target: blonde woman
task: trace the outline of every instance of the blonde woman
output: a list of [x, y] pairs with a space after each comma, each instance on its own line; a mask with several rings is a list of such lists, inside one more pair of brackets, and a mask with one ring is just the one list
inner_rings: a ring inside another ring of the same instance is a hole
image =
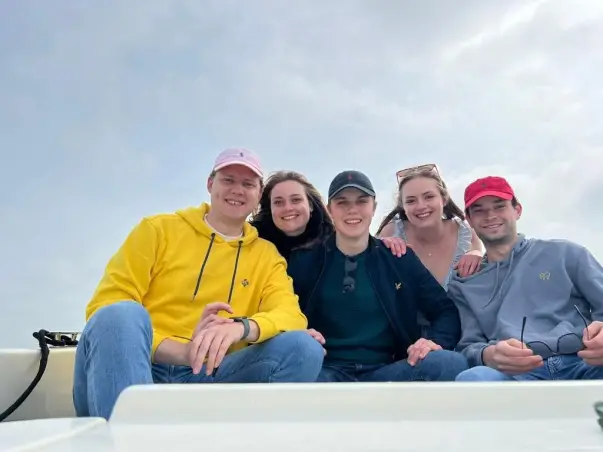
[[422, 262], [446, 290], [451, 277], [456, 271], [462, 276], [471, 275], [478, 270], [483, 256], [482, 245], [478, 237], [465, 220], [465, 215], [450, 197], [448, 190], [435, 164], [427, 164], [402, 170], [397, 173], [398, 185], [398, 194], [397, 205], [384, 219], [376, 234], [381, 237], [398, 237], [403, 239], [414, 251]]

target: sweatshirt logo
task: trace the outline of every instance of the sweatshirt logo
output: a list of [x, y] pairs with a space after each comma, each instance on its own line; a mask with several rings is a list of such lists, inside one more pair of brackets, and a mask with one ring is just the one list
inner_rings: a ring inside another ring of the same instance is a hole
[[397, 290], [401, 289], [402, 285], [402, 284], [398, 282], [399, 283], [395, 283], [395, 289]]
[[243, 279], [241, 283], [243, 287], [247, 287], [249, 285], [249, 281], [247, 279]]
[[541, 272], [539, 275], [539, 279], [544, 280], [549, 280], [550, 278], [550, 272]]

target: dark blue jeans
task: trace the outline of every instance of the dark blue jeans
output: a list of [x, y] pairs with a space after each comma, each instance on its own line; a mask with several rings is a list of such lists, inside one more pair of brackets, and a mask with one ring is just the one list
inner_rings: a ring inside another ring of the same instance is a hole
[[366, 365], [360, 364], [342, 364], [330, 363], [326, 360], [316, 382], [398, 382], [421, 381], [454, 381], [457, 375], [468, 368], [467, 360], [457, 352], [444, 350], [430, 351], [424, 359], [419, 361], [415, 366], [411, 366], [405, 359], [389, 364]]
[[469, 369], [458, 375], [456, 381], [514, 381], [543, 380], [594, 380], [603, 379], [603, 367], [587, 365], [581, 358], [576, 355], [562, 355], [560, 356], [554, 356], [545, 360], [544, 365], [531, 372], [512, 376], [507, 375], [495, 369], [485, 366], [477, 366]]

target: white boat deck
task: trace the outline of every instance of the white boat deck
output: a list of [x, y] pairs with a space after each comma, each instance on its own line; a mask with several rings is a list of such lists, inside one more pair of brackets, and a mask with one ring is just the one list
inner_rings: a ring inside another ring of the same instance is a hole
[[[74, 417], [75, 413], [72, 401], [73, 375], [75, 356], [75, 348], [51, 347], [45, 373], [35, 389], [24, 402], [7, 420], [9, 421], [61, 417]], [[39, 368], [40, 354], [40, 349], [0, 349], [0, 413], [12, 405], [15, 401], [25, 390], [33, 380]]]
[[[0, 451], [113, 451], [206, 449], [215, 452], [296, 451], [313, 452], [443, 451], [482, 452], [572, 452], [603, 451], [603, 431], [597, 424], [593, 403], [603, 399], [603, 381], [498, 383], [413, 383], [343, 384], [155, 385], [131, 387], [119, 398], [111, 420], [74, 418], [71, 394], [74, 349], [53, 349], [44, 378], [24, 404], [9, 419], [13, 421], [0, 423]], [[37, 370], [39, 353], [34, 350], [0, 350], [0, 403], [0, 410], [7, 408], [29, 384]]]
[[239, 385], [161, 385], [132, 387], [122, 394], [108, 423], [97, 419], [22, 421], [5, 430], [5, 423], [0, 430], [0, 450], [72, 451], [124, 451], [173, 448], [208, 449], [215, 452], [230, 451], [335, 451], [365, 452], [380, 451], [475, 451], [496, 452], [603, 451], [603, 432], [597, 423], [592, 404], [603, 396], [603, 382], [528, 382], [484, 384], [439, 383]]

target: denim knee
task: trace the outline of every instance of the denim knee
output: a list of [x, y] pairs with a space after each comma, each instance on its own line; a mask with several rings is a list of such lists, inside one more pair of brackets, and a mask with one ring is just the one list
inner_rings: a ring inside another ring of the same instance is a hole
[[425, 373], [432, 374], [434, 379], [442, 381], [454, 381], [457, 376], [468, 368], [468, 363], [465, 357], [458, 352], [446, 350], [436, 350], [428, 353], [422, 361], [422, 371]]
[[278, 347], [284, 355], [293, 355], [301, 357], [306, 361], [320, 362], [321, 367], [324, 356], [324, 350], [321, 344], [312, 337], [305, 331], [290, 331], [279, 334], [270, 340], [278, 343]]
[[324, 359], [325, 352], [320, 343], [305, 331], [288, 331], [279, 334], [270, 340], [277, 349], [279, 353], [282, 357], [295, 358], [291, 363], [295, 362], [301, 365], [311, 368], [317, 368], [316, 377], [322, 367], [322, 363]]
[[124, 331], [132, 330], [132, 327], [138, 327], [152, 334], [152, 326], [150, 316], [147, 310], [139, 303], [132, 301], [120, 301], [100, 308], [93, 314], [87, 323], [82, 333], [82, 336], [89, 334], [91, 330], [98, 332], [115, 334]]
[[456, 381], [488, 381], [493, 382], [510, 380], [511, 378], [499, 371], [490, 367], [484, 366], [477, 366], [468, 369], [462, 372], [456, 377]]
[[92, 325], [96, 328], [109, 328], [113, 329], [132, 324], [133, 323], [151, 326], [151, 317], [146, 309], [141, 304], [134, 301], [118, 301], [117, 303], [113, 303], [98, 309], [90, 318], [86, 326]]

